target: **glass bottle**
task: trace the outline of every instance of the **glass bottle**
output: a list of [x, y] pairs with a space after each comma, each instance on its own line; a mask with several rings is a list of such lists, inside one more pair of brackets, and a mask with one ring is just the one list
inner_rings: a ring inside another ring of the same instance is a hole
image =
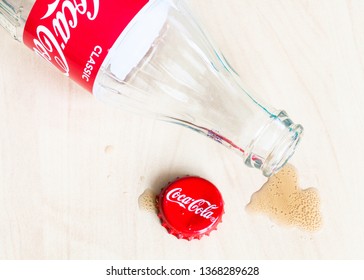
[[[215, 140], [241, 156], [247, 166], [260, 169], [265, 176], [270, 176], [281, 168], [293, 154], [304, 130], [301, 125], [293, 123], [284, 111], [269, 108], [258, 101], [242, 86], [239, 77], [198, 24], [182, 0], [151, 0], [134, 16], [123, 31], [119, 34], [97, 72], [91, 91], [97, 99], [134, 112], [184, 126]], [[0, 24], [17, 40], [22, 42], [24, 29], [33, 6], [38, 1], [47, 2], [49, 7], [59, 5], [67, 1], [74, 4], [87, 2], [87, 0], [0, 0]], [[117, 3], [115, 9], [122, 5], [124, 0]], [[98, 8], [102, 10], [103, 1]], [[93, 0], [94, 4], [100, 1]]]

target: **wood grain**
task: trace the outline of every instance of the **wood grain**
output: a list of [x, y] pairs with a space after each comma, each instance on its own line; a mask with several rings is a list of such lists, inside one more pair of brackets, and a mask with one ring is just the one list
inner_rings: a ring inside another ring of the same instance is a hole
[[[248, 87], [254, 89], [255, 95], [277, 108], [284, 108], [295, 121], [305, 126], [305, 137], [291, 162], [299, 171], [302, 187], [317, 187], [321, 198], [324, 225], [319, 232], [309, 233], [293, 228], [279, 227], [266, 217], [247, 213], [245, 207], [251, 196], [266, 181], [258, 171], [246, 168], [240, 158], [219, 145], [186, 129], [131, 114], [103, 104], [51, 68], [0, 29], [0, 259], [360, 259], [364, 258], [364, 189], [360, 176], [363, 172], [364, 117], [361, 111], [364, 103], [364, 2], [360, 0], [266, 0], [262, 1], [242, 0], [189, 0], [192, 9]], [[158, 191], [169, 180], [183, 174], [196, 174], [216, 183], [226, 202], [226, 214], [217, 231], [200, 241], [187, 242], [168, 235], [153, 213], [139, 211], [138, 198], [148, 187]]]

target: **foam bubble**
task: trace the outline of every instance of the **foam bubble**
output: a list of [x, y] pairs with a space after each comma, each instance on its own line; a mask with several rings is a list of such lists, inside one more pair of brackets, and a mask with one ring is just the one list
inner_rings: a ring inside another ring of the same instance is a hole
[[247, 206], [247, 210], [251, 212], [259, 212], [268, 216], [274, 221], [282, 225], [286, 225], [295, 226], [308, 231], [316, 231], [322, 226], [322, 219], [320, 211], [320, 201], [318, 193], [315, 188], [301, 189], [298, 183], [298, 175], [294, 166], [287, 164], [281, 171], [269, 178], [267, 182], [263, 185], [261, 189], [252, 195], [250, 203]]
[[138, 200], [138, 204], [140, 209], [143, 210], [156, 213], [157, 212], [156, 197], [157, 196], [154, 191], [150, 189], [146, 189], [139, 197]]

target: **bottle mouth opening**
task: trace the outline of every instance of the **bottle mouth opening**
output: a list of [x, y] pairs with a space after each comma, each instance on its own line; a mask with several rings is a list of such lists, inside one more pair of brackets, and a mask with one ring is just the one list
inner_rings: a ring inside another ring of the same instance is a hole
[[264, 176], [269, 177], [276, 173], [285, 165], [295, 152], [296, 148], [300, 141], [302, 137], [303, 133], [303, 127], [299, 124], [295, 125], [288, 126], [289, 131], [274, 148], [268, 156], [265, 161], [261, 167]]
[[269, 177], [280, 170], [284, 166], [294, 153], [303, 133], [303, 127], [299, 124], [294, 124], [285, 111], [278, 111], [277, 114], [272, 114], [270, 119], [258, 132], [246, 151], [245, 158], [246, 158], [245, 162], [248, 166], [257, 168], [257, 169], [261, 170], [264, 176]]

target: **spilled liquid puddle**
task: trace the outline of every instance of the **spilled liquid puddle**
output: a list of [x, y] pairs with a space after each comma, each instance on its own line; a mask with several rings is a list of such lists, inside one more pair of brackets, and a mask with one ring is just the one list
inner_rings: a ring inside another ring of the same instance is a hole
[[145, 211], [150, 212], [157, 213], [156, 194], [151, 189], [147, 189], [139, 196], [138, 200], [138, 204], [140, 209]]
[[322, 219], [320, 211], [320, 201], [318, 193], [315, 188], [301, 189], [298, 182], [298, 177], [296, 169], [291, 165], [287, 164], [281, 171], [269, 178], [267, 182], [263, 185], [261, 189], [252, 195], [250, 203], [247, 205], [246, 209], [251, 212], [263, 213], [280, 225], [294, 226], [309, 231], [316, 231], [322, 226]]

